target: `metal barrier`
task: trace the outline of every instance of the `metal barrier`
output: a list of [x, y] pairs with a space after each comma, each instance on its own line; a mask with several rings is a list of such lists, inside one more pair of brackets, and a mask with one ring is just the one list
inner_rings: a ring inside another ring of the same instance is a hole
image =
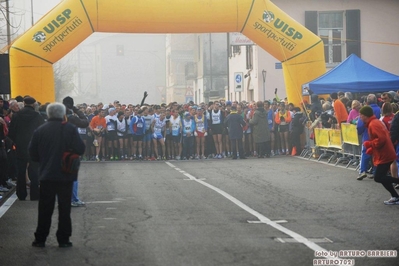
[[326, 158], [328, 163], [334, 162], [335, 166], [343, 162], [347, 168], [354, 166], [356, 171], [360, 165], [361, 146], [357, 132], [356, 125], [344, 123], [341, 126], [341, 130], [335, 129], [317, 128], [311, 129], [309, 124], [305, 129], [306, 144], [304, 150], [302, 151], [301, 156], [310, 160], [312, 157], [319, 161]]

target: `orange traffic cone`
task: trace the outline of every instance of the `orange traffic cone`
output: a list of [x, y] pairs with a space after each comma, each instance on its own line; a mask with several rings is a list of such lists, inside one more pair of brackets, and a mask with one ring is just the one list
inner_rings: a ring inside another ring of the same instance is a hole
[[296, 156], [296, 147], [294, 147], [296, 146], [292, 147], [292, 151], [291, 154], [292, 156]]

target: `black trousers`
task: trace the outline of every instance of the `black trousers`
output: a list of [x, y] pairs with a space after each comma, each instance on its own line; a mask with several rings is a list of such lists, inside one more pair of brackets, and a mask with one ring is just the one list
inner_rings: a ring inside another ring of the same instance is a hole
[[38, 224], [34, 235], [37, 242], [45, 242], [49, 234], [56, 197], [58, 201], [58, 210], [59, 214], [58, 225], [58, 229], [56, 233], [57, 241], [60, 243], [67, 243], [72, 233], [72, 227], [70, 214], [71, 212], [71, 198], [73, 181], [40, 181], [40, 195], [38, 211]]
[[258, 152], [258, 156], [262, 157], [265, 156], [269, 156], [271, 152], [271, 141], [265, 141], [267, 142], [256, 143], [257, 150]]
[[194, 136], [189, 136], [191, 137], [183, 137], [183, 143], [182, 156], [187, 158], [188, 160], [190, 156], [194, 154]]
[[392, 197], [399, 197], [392, 183], [399, 183], [399, 179], [393, 177], [387, 176], [387, 174], [390, 168], [391, 163], [387, 163], [385, 164], [381, 164], [376, 166], [374, 177], [375, 182], [380, 183], [382, 184], [387, 191], [389, 191]]
[[[39, 200], [39, 192], [38, 169], [38, 163], [30, 161], [28, 158], [17, 158], [17, 180], [16, 193], [19, 200], [25, 200], [27, 196], [26, 181], [26, 170], [28, 170], [28, 175], [31, 182], [30, 187], [30, 200]], [[29, 167], [28, 165], [29, 162]]]
[[235, 158], [237, 158], [237, 149], [238, 147], [239, 156], [240, 158], [244, 158], [245, 156], [243, 147], [242, 138], [238, 139], [230, 139], [232, 153], [232, 157]]

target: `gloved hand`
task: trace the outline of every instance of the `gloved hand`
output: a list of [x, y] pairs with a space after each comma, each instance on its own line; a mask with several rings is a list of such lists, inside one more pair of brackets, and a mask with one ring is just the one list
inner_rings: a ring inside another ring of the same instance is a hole
[[373, 148], [371, 147], [369, 148], [367, 148], [366, 153], [366, 154], [371, 155], [373, 154]]
[[197, 131], [194, 131], [194, 136], [197, 137], [198, 136]]
[[204, 134], [205, 138], [208, 134], [206, 131]]
[[366, 149], [373, 147], [372, 146], [372, 142], [368, 140], [366, 140], [366, 142], [365, 140], [363, 144]]
[[153, 138], [156, 139], [157, 139], [157, 137], [156, 133], [153, 133]]

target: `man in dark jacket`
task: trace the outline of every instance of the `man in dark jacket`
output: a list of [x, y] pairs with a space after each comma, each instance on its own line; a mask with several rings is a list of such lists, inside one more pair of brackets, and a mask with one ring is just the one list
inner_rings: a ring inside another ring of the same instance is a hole
[[[66, 111], [67, 121], [72, 124], [79, 128], [87, 130], [88, 126], [89, 126], [89, 122], [87, 118], [82, 111], [81, 111], [75, 106], [74, 105], [74, 99], [68, 96], [63, 99], [63, 103], [66, 107]], [[76, 180], [73, 185], [71, 204], [72, 207], [80, 207], [85, 205], [85, 202], [81, 201], [78, 196], [78, 181]]]
[[70, 215], [71, 207], [71, 198], [73, 181], [77, 180], [77, 174], [69, 174], [61, 171], [61, 164], [63, 152], [68, 150], [79, 155], [83, 154], [85, 150], [85, 145], [80, 137], [76, 127], [70, 123], [63, 122], [66, 112], [65, 105], [58, 103], [52, 103], [47, 108], [48, 122], [37, 129], [34, 133], [29, 146], [29, 154], [32, 160], [39, 163], [40, 175], [40, 193], [38, 223], [35, 235], [35, 240], [31, 245], [37, 247], [44, 247], [51, 225], [51, 220], [56, 198], [58, 202], [59, 218], [58, 229], [56, 234], [59, 247], [71, 247], [72, 244], [69, 239], [72, 233], [72, 228]]
[[31, 182], [30, 187], [30, 200], [39, 200], [39, 194], [37, 164], [29, 160], [28, 148], [29, 142], [33, 134], [34, 130], [44, 123], [44, 119], [39, 113], [34, 110], [35, 99], [31, 97], [24, 97], [24, 107], [18, 112], [13, 115], [10, 125], [9, 134], [9, 138], [15, 143], [17, 156], [17, 180], [16, 193], [19, 200], [25, 200], [27, 196], [26, 183], [26, 170], [28, 166], [28, 174]]
[[243, 118], [240, 114], [237, 113], [237, 107], [232, 105], [230, 114], [225, 118], [224, 124], [227, 126], [232, 150], [232, 159], [237, 159], [237, 145], [238, 147], [239, 155], [241, 159], [246, 159], [244, 153], [242, 140], [243, 136], [243, 128], [246, 124]]
[[264, 108], [264, 104], [262, 101], [258, 101], [256, 105], [257, 105], [257, 109], [254, 113], [253, 117], [250, 119], [249, 124], [253, 126], [253, 137], [257, 147], [256, 148], [258, 152], [258, 158], [262, 158], [265, 156], [270, 158], [271, 148], [271, 141], [270, 143], [271, 135], [269, 127], [268, 122], [269, 109], [267, 112]]

